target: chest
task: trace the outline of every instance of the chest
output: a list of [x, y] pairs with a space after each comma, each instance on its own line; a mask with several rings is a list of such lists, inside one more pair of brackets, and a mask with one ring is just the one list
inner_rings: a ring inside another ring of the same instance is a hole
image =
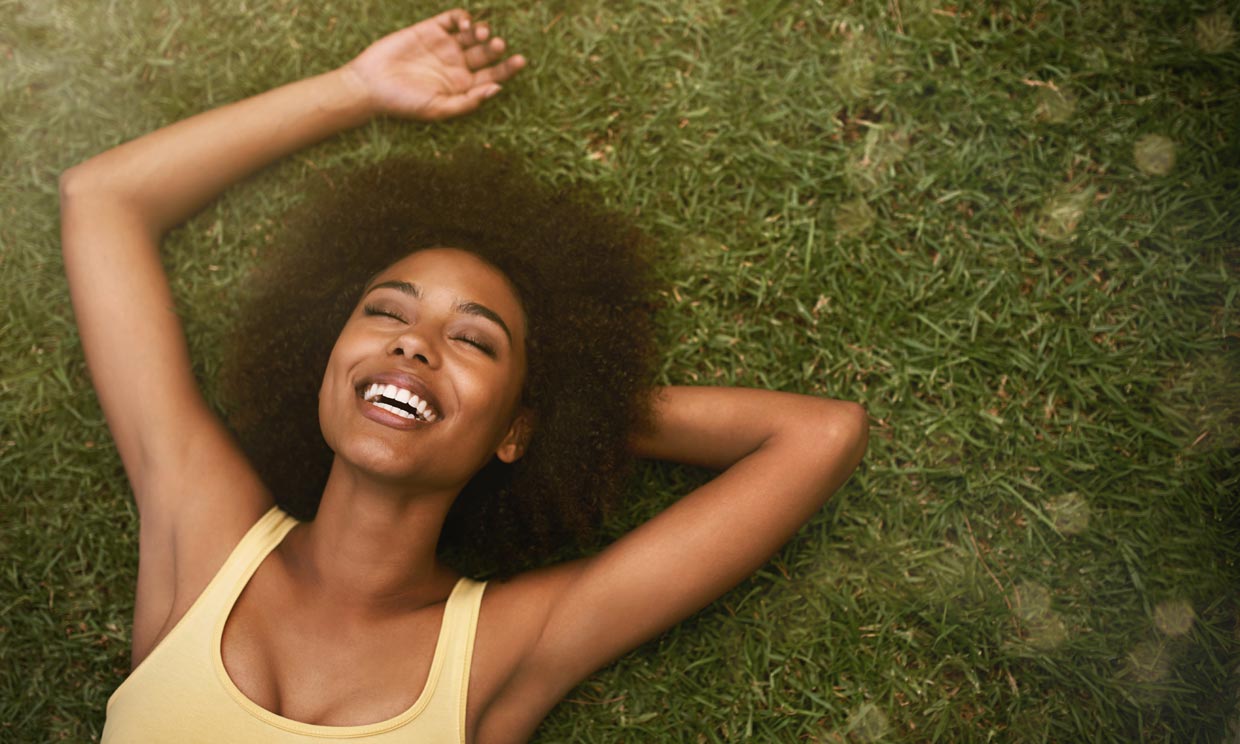
[[234, 605], [225, 624], [220, 645], [221, 660], [230, 680], [243, 695], [263, 709], [294, 721], [329, 726], [363, 725], [388, 720], [410, 709], [425, 689], [435, 655], [444, 612], [443, 603], [375, 619], [360, 619], [320, 601], [307, 601], [261, 566]]

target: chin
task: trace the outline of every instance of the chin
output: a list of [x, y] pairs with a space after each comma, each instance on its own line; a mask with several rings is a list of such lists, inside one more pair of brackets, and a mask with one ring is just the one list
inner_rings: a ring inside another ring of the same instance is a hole
[[364, 473], [371, 477], [387, 481], [417, 481], [420, 469], [407, 457], [402, 456], [380, 442], [355, 442], [343, 447], [332, 447], [338, 465], [342, 465], [352, 470]]
[[452, 490], [457, 493], [472, 477], [474, 473], [442, 472], [443, 457], [432, 457], [430, 461], [412, 453], [396, 451], [386, 443], [378, 440], [364, 441], [355, 440], [342, 448], [332, 447], [335, 454], [334, 468], [343, 467], [367, 479], [390, 484], [406, 484], [412, 488], [436, 490]]

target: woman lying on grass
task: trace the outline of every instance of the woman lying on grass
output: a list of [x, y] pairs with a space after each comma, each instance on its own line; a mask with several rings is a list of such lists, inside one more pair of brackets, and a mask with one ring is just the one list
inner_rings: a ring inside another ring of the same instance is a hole
[[[635, 233], [618, 218], [537, 185], [493, 156], [477, 155], [435, 164], [401, 161], [379, 165], [348, 179], [293, 232], [303, 253], [281, 263], [243, 321], [242, 344], [230, 377], [244, 449], [208, 408], [195, 382], [158, 253], [161, 237], [236, 181], [282, 156], [381, 114], [437, 121], [474, 110], [525, 64], [459, 9], [383, 38], [344, 67], [169, 126], [70, 169], [62, 178], [63, 246], [72, 297], [91, 374], [133, 489], [142, 522], [131, 675], [110, 699], [104, 742], [297, 741], [343, 737], [381, 741], [523, 742], [564, 694], [600, 667], [703, 607], [762, 565], [850, 475], [866, 448], [867, 418], [856, 404], [768, 391], [712, 388], [649, 389], [648, 276]], [[722, 473], [595, 556], [522, 571], [594, 525], [632, 455], [704, 466]], [[442, 546], [468, 563], [481, 558], [501, 578], [486, 584], [462, 577], [442, 556]]]

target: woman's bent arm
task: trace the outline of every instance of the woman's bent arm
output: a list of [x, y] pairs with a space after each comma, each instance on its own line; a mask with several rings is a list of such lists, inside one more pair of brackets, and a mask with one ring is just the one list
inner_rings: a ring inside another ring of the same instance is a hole
[[552, 706], [567, 690], [600, 666], [697, 611], [754, 572], [811, 517], [854, 471], [867, 447], [868, 423], [864, 410], [855, 403], [747, 388], [664, 388], [657, 397], [653, 430], [636, 436], [631, 446], [638, 455], [719, 469], [724, 472], [593, 557], [530, 575], [527, 584], [546, 607], [544, 624], [522, 666], [508, 683], [514, 705], [500, 697], [489, 716], [520, 728], [524, 706]]

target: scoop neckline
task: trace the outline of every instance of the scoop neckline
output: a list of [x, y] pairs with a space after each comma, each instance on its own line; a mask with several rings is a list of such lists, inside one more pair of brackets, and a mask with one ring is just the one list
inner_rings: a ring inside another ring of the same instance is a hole
[[211, 652], [212, 662], [218, 680], [235, 703], [252, 716], [274, 727], [293, 733], [329, 738], [346, 738], [383, 733], [404, 725], [418, 716], [429, 704], [437, 686], [446, 651], [447, 638], [446, 627], [450, 607], [465, 581], [464, 576], [458, 579], [445, 602], [431, 664], [421, 691], [408, 708], [392, 717], [371, 723], [342, 726], [314, 724], [285, 717], [266, 709], [252, 700], [236, 686], [225, 668], [222, 657], [222, 635], [237, 601], [259, 567], [297, 524], [297, 520], [287, 517], [293, 523], [265, 550], [256, 555], [246, 569], [223, 609], [212, 634]]

